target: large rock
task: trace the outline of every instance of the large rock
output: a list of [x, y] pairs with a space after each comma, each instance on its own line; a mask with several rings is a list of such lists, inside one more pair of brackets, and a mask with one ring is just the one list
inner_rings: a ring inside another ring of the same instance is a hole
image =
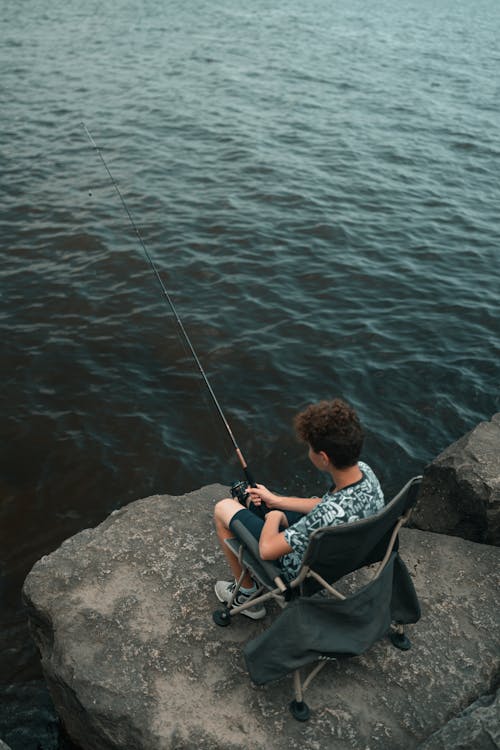
[[417, 505], [412, 517], [412, 526], [425, 530], [457, 536], [477, 542], [500, 545], [500, 412], [489, 422], [482, 422], [477, 427], [446, 449], [426, 468]]
[[291, 677], [260, 688], [251, 685], [242, 660], [242, 645], [267, 625], [271, 615], [257, 623], [240, 616], [227, 628], [216, 627], [211, 616], [216, 604], [212, 582], [227, 575], [225, 561], [216, 544], [211, 520], [213, 500], [228, 494], [226, 488], [216, 485], [179, 497], [157, 496], [135, 502], [115, 513], [95, 529], [81, 532], [34, 566], [25, 583], [24, 595], [46, 678], [57, 709], [71, 738], [85, 750], [252, 749], [294, 750], [348, 749], [395, 750], [415, 748], [479, 697], [491, 691], [498, 671], [498, 592], [496, 576], [500, 554], [497, 548], [421, 531], [402, 530], [400, 547], [415, 581], [423, 609], [422, 621], [408, 629], [414, 645], [408, 653], [397, 650], [386, 640], [380, 641], [365, 656], [328, 663], [305, 694], [313, 713], [310, 721], [302, 725], [291, 718], [287, 708], [292, 695]]
[[450, 720], [443, 728], [439, 730], [420, 746], [418, 750], [471, 750], [475, 748], [479, 750], [498, 750], [500, 746], [500, 694], [497, 690], [496, 694], [481, 697], [454, 719]]

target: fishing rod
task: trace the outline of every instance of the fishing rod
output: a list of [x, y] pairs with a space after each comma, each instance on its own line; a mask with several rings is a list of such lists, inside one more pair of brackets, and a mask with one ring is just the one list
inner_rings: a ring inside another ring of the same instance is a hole
[[232, 495], [245, 504], [247, 486], [255, 487], [256, 485], [247, 463], [233, 433], [202, 365], [170, 295], [149, 252], [139, 229], [128, 207], [117, 183], [113, 176], [101, 150], [96, 143], [85, 123], [81, 123], [91, 144], [101, 161], [121, 202], [148, 262], [159, 283], [165, 299], [174, 317], [182, 335], [195, 362], [228, 435], [232, 443], [248, 484], [241, 482], [235, 482], [231, 488]]

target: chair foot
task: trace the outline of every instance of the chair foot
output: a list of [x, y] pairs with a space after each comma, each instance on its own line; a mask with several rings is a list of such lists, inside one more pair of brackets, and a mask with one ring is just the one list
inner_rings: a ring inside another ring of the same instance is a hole
[[389, 639], [394, 646], [399, 649], [405, 651], [409, 650], [411, 647], [411, 641], [404, 632], [391, 631], [389, 635]]
[[222, 627], [227, 626], [231, 624], [231, 617], [229, 613], [228, 609], [220, 609], [213, 612], [213, 619], [216, 624]]
[[301, 721], [307, 721], [310, 717], [310, 710], [306, 703], [302, 701], [300, 702], [293, 700], [290, 704], [289, 708], [292, 715], [296, 720]]

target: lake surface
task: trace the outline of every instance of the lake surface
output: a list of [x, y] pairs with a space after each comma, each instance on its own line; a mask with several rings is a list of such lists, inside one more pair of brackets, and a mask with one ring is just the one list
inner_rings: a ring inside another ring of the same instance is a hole
[[256, 480], [283, 492], [318, 494], [324, 487], [290, 430], [294, 413], [311, 401], [341, 395], [357, 408], [368, 433], [364, 458], [374, 467], [389, 495], [453, 441], [499, 410], [500, 3], [495, 0], [383, 0], [379, 2], [310, 0], [180, 2], [153, 0], [80, 3], [75, 0], [4, 1], [0, 7], [1, 235], [2, 444], [0, 481], [1, 577], [0, 736], [16, 750], [53, 750], [63, 746], [19, 597], [23, 580], [35, 561], [82, 528], [96, 525], [118, 506], [154, 493], [180, 494], [212, 482], [230, 483], [241, 476], [233, 450], [107, 174], [81, 126], [85, 122], [105, 158], [168, 289]]

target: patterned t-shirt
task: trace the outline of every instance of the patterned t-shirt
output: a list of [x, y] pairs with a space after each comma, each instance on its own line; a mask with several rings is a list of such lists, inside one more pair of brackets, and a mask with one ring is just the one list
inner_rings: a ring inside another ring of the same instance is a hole
[[292, 551], [284, 556], [280, 560], [284, 575], [287, 580], [291, 580], [296, 577], [311, 534], [318, 528], [352, 522], [373, 515], [384, 507], [384, 496], [379, 482], [372, 469], [366, 464], [360, 461], [358, 465], [363, 475], [359, 481], [338, 491], [329, 490], [312, 510], [283, 532], [287, 543], [292, 547]]

